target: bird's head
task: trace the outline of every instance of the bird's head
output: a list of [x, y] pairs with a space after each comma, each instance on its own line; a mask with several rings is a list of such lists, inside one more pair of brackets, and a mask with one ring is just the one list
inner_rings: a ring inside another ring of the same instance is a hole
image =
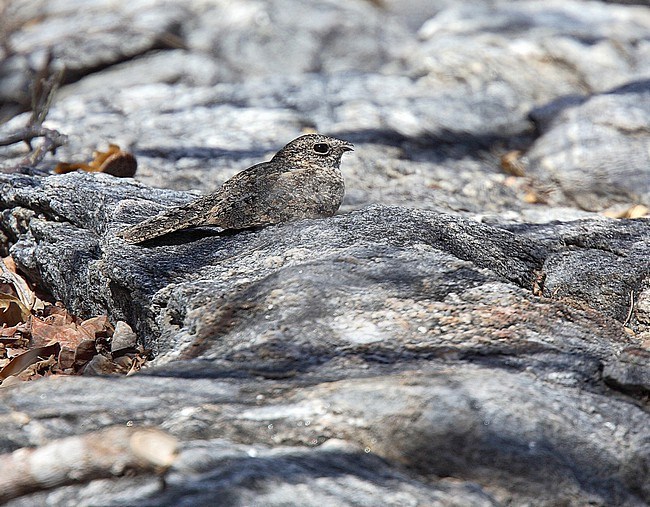
[[317, 166], [339, 168], [342, 156], [345, 152], [354, 150], [352, 143], [335, 138], [318, 134], [308, 134], [297, 138], [290, 142], [273, 157], [274, 162], [282, 161], [288, 165], [296, 168]]

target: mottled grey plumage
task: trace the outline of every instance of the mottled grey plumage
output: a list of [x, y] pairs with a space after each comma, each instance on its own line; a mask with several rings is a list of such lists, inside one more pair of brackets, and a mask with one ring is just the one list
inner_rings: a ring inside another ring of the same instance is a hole
[[339, 168], [342, 154], [353, 149], [353, 145], [345, 141], [319, 134], [308, 134], [293, 140], [278, 152], [271, 161], [255, 165], [237, 174], [227, 181], [215, 192], [183, 206], [171, 208], [134, 226], [125, 229], [118, 234], [129, 243], [138, 243], [182, 229], [202, 225], [212, 225], [227, 229], [239, 229], [285, 222], [299, 219], [333, 216], [340, 206], [344, 193], [344, 183]]

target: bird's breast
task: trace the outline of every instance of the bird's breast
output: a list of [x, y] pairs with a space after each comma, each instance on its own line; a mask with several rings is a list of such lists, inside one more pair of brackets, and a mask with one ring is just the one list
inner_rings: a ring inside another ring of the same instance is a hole
[[342, 201], [344, 194], [344, 182], [340, 170], [329, 169], [302, 170], [285, 173], [276, 181], [270, 193], [270, 200], [266, 204], [275, 210], [277, 215], [284, 217], [282, 221], [304, 218], [313, 218], [330, 216], [336, 213]]

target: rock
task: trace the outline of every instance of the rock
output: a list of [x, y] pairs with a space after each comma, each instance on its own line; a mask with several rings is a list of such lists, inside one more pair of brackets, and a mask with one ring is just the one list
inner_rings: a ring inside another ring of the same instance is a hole
[[110, 8], [102, 1], [84, 4], [84, 10], [66, 1], [34, 2], [27, 4], [12, 3], [7, 7], [8, 45], [18, 54], [39, 55], [51, 48], [57, 61], [66, 68], [65, 83], [74, 82], [98, 70], [144, 56], [160, 49], [186, 48], [194, 55], [206, 54], [218, 62], [220, 70], [214, 71], [214, 64], [207, 64], [212, 76], [211, 85], [222, 79], [232, 80], [261, 75], [348, 70], [352, 69], [375, 70], [398, 56], [399, 47], [409, 38], [403, 26], [368, 2], [359, 0], [343, 5], [324, 5], [313, 0], [276, 0], [262, 3], [243, 0], [236, 2], [121, 1], [111, 3]]
[[8, 5], [5, 15], [8, 20], [8, 47], [20, 54], [27, 54], [33, 57], [51, 50], [56, 60], [65, 67], [64, 82], [73, 82], [95, 70], [112, 65], [162, 47], [169, 48], [179, 43], [173, 39], [180, 21], [187, 18], [189, 13], [183, 6], [175, 2], [154, 3], [145, 1], [119, 2], [110, 8], [102, 1], [84, 5], [83, 9], [78, 5], [67, 2], [50, 2], [38, 0], [27, 4], [13, 2]]
[[[141, 185], [103, 175], [76, 173], [42, 179], [2, 175], [1, 207], [17, 211], [17, 206], [33, 211], [22, 230], [8, 228], [4, 234], [17, 240], [10, 250], [21, 268], [81, 316], [107, 310], [112, 318], [128, 320], [159, 354], [151, 369], [105, 390], [102, 379], [61, 379], [58, 396], [85, 384], [84, 411], [70, 406], [65, 427], [41, 430], [48, 439], [74, 433], [82, 420], [86, 431], [117, 423], [133, 412], [128, 393], [138, 393], [140, 420], [166, 428], [184, 441], [225, 438], [228, 450], [234, 445], [319, 445], [332, 437], [351, 442], [408, 471], [431, 478], [453, 476], [466, 485], [480, 483], [482, 502], [583, 501], [632, 504], [648, 497], [643, 470], [649, 463], [647, 412], [614, 395], [600, 373], [614, 368], [622, 351], [639, 343], [598, 305], [618, 304], [618, 294], [605, 289], [594, 302], [591, 286], [576, 281], [576, 269], [565, 269], [548, 259], [583, 253], [579, 274], [598, 270], [602, 262], [593, 252], [626, 250], [627, 262], [612, 264], [610, 272], [634, 290], [650, 271], [647, 261], [647, 221], [593, 221], [539, 226], [511, 225], [511, 231], [429, 211], [377, 206], [325, 220], [309, 220], [234, 234], [206, 228], [176, 233], [144, 247], [124, 245], [113, 233], [166, 201], [183, 202], [187, 194], [148, 190]], [[40, 421], [49, 411], [37, 394], [45, 382], [12, 389], [7, 405]], [[534, 296], [550, 279], [574, 287], [570, 299], [551, 290], [547, 297]], [[9, 450], [30, 442], [29, 433], [9, 428], [4, 445]], [[287, 470], [269, 480], [290, 495]], [[267, 493], [241, 489], [231, 482], [227, 489], [238, 498]], [[419, 499], [447, 486], [403, 490]], [[167, 492], [147, 490], [150, 498], [167, 503]], [[346, 498], [348, 486], [337, 481], [337, 495]], [[85, 208], [76, 205], [82, 193], [88, 197]], [[265, 466], [253, 475], [266, 478]], [[368, 499], [381, 494], [373, 489]]]
[[111, 341], [111, 352], [114, 353], [123, 349], [134, 348], [137, 344], [137, 336], [126, 322], [122, 321], [118, 321], [116, 324]]
[[[423, 42], [411, 56], [411, 67], [416, 69], [430, 85], [439, 89], [461, 87], [468, 93], [480, 91], [488, 95], [517, 98], [517, 103], [508, 101], [508, 107], [529, 110], [533, 104], [539, 105], [559, 96], [575, 93], [602, 92], [647, 75], [648, 52], [645, 46], [636, 43], [650, 24], [650, 13], [646, 8], [605, 5], [599, 2], [567, 2], [553, 0], [542, 4], [532, 1], [484, 3], [480, 5], [455, 6], [444, 10], [425, 23], [419, 33]], [[619, 58], [622, 50], [631, 59]]]
[[545, 259], [543, 270], [543, 295], [550, 298], [575, 297], [601, 312], [622, 322], [629, 321], [631, 307], [638, 307], [638, 321], [646, 324], [649, 320], [643, 313], [641, 304], [635, 304], [637, 294], [643, 295], [650, 262], [643, 259], [643, 252], [649, 249], [648, 224], [647, 220], [604, 220], [591, 222], [579, 221], [572, 223], [534, 226], [505, 226], [512, 232], [521, 232], [534, 243], [551, 240], [548, 246], [550, 253]]
[[240, 77], [317, 72], [327, 73], [348, 70], [375, 71], [387, 63], [395, 61], [402, 45], [408, 38], [403, 26], [368, 2], [358, 0], [342, 4], [317, 2], [313, 0], [272, 0], [264, 3], [250, 1], [218, 3], [195, 7], [196, 18], [200, 23], [187, 38], [188, 45], [198, 51], [209, 52]]
[[[496, 216], [507, 210], [512, 219], [542, 221], [577, 218], [575, 210], [557, 210], [556, 205], [598, 210], [616, 203], [645, 204], [644, 137], [631, 134], [641, 106], [621, 106], [619, 127], [602, 128], [594, 150], [575, 152], [561, 144], [573, 122], [560, 127], [568, 99], [585, 102], [585, 93], [644, 78], [645, 45], [635, 43], [650, 23], [645, 10], [638, 8], [572, 2], [553, 5], [553, 15], [545, 16], [543, 7], [531, 2], [482, 6], [471, 11], [432, 2], [433, 16], [420, 31], [420, 42], [404, 25], [416, 2], [399, 15], [387, 3], [384, 11], [360, 1], [345, 7], [329, 9], [324, 26], [307, 41], [295, 57], [295, 70], [272, 73], [282, 56], [273, 53], [296, 21], [291, 18], [274, 24], [270, 33], [255, 19], [271, 19], [276, 5], [241, 2], [218, 6], [178, 5], [165, 14], [153, 15], [154, 6], [120, 4], [114, 15], [151, 19], [153, 33], [163, 34], [174, 23], [190, 30], [185, 49], [145, 50], [63, 88], [48, 117], [48, 125], [70, 135], [70, 144], [57, 151], [57, 161], [87, 160], [92, 152], [113, 142], [134, 153], [139, 163], [138, 179], [152, 186], [209, 192], [238, 171], [263, 160], [308, 127], [349, 139], [364, 149], [344, 167], [348, 188], [344, 211], [374, 203], [414, 206], [448, 212]], [[313, 56], [311, 48], [322, 47], [324, 59], [341, 58], [336, 48], [325, 44], [328, 23], [342, 20], [342, 42], [352, 37], [348, 31], [367, 22], [385, 36], [390, 50], [375, 60], [367, 58], [365, 35], [346, 45], [349, 54], [323, 72], [306, 74]], [[525, 149], [532, 145], [525, 164], [539, 194], [551, 189], [549, 206], [525, 204], [529, 183], [526, 178], [510, 178], [499, 169], [498, 154], [512, 148]], [[272, 39], [267, 55], [239, 52], [240, 70], [215, 44], [234, 45], [252, 32]], [[578, 130], [585, 133], [573, 150], [590, 143], [589, 125], [602, 124], [601, 105], [583, 110]], [[21, 144], [5, 150], [5, 166], [18, 163], [27, 153]], [[220, 32], [220, 40], [210, 42], [216, 18], [240, 20]], [[28, 121], [26, 114], [1, 127], [0, 134], [16, 131]], [[582, 159], [600, 179], [581, 180]], [[546, 106], [542, 123], [540, 108], [555, 98], [564, 106], [557, 108]], [[545, 133], [552, 123], [554, 130], [535, 141], [535, 126]], [[631, 57], [622, 60], [614, 49], [623, 46]], [[630, 89], [620, 96], [642, 103]], [[69, 11], [68, 7], [52, 3], [52, 12]], [[34, 36], [17, 31], [14, 36], [28, 41]], [[297, 10], [311, 8], [310, 2], [298, 2]], [[590, 33], [600, 38], [593, 44], [584, 38]], [[236, 82], [243, 72], [247, 72], [245, 82]], [[570, 160], [580, 161], [572, 171]], [[612, 76], [606, 84], [601, 76]]]
[[[647, 7], [588, 1], [485, 1], [466, 6], [447, 1], [352, 0], [345, 3], [306, 0], [175, 2], [160, 0], [60, 2], [12, 2], [2, 16], [4, 39], [0, 69], [0, 113], [6, 119], [29, 107], [29, 85], [51, 45], [58, 64], [69, 68], [44, 125], [69, 135], [69, 143], [36, 167], [17, 167], [30, 151], [23, 142], [0, 147], [0, 247], [36, 285], [82, 318], [106, 314], [116, 326], [115, 341], [154, 348], [155, 358], [134, 376], [108, 377], [100, 358], [81, 376], [12, 384], [0, 390], [1, 452], [22, 454], [101, 434], [108, 428], [161, 428], [180, 443], [169, 469], [60, 484], [7, 500], [9, 505], [189, 505], [221, 503], [232, 505], [645, 505], [650, 502], [647, 355], [650, 326], [649, 219], [611, 220], [598, 211], [623, 217], [635, 204], [648, 206], [647, 92], [650, 16]], [[140, 246], [127, 245], [115, 235], [123, 227], [212, 190], [241, 169], [265, 160], [298, 134], [315, 130], [355, 142], [355, 153], [342, 163], [347, 195], [338, 216], [233, 233], [206, 227], [180, 232]], [[86, 160], [112, 142], [136, 156], [138, 181], [81, 173], [42, 177], [58, 163]], [[30, 121], [28, 112], [0, 124], [0, 143]], [[516, 177], [503, 166], [504, 156], [519, 169]]]
[[[650, 115], [650, 79], [633, 83], [609, 92], [585, 98], [578, 103], [564, 104], [564, 108], [546, 108], [538, 113], [542, 135], [537, 139], [528, 154], [530, 165], [529, 174], [544, 183], [554, 183], [559, 191], [554, 202], [567, 203], [588, 210], [601, 210], [619, 203], [632, 204], [650, 202], [650, 180], [646, 169], [650, 164], [650, 134], [647, 128], [647, 119]], [[547, 120], [550, 111], [552, 120]]]
[[622, 390], [640, 393], [650, 393], [650, 351], [642, 348], [633, 348], [631, 347], [624, 350], [617, 359], [606, 366], [603, 372], [603, 376], [606, 382]]
[[5, 121], [26, 110], [30, 101], [29, 87], [33, 78], [33, 73], [27, 58], [23, 56], [16, 55], [12, 57], [4, 58], [0, 61], [0, 120]]

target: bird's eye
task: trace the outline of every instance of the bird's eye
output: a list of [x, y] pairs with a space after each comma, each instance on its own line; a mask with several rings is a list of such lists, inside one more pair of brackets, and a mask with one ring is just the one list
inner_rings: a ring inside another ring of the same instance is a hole
[[330, 148], [329, 144], [325, 143], [317, 143], [313, 145], [313, 150], [318, 154], [325, 155], [329, 153], [330, 149]]

